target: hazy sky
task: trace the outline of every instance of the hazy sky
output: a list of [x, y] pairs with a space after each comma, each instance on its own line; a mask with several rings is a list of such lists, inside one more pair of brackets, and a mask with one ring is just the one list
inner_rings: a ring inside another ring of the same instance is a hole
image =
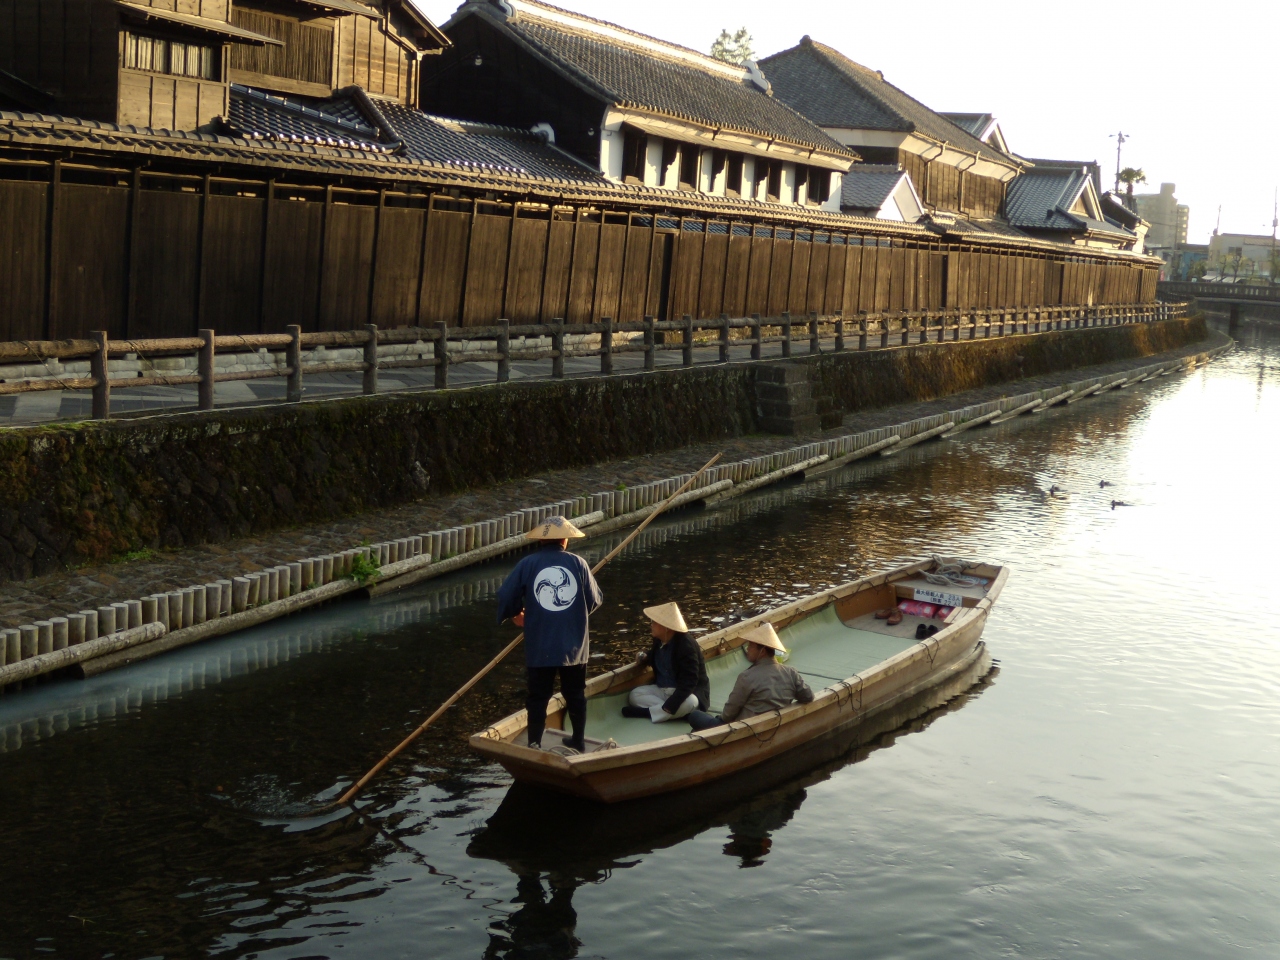
[[[993, 112], [998, 118], [1011, 149], [1024, 156], [1101, 161], [1106, 189], [1115, 177], [1115, 131], [1127, 134], [1122, 165], [1143, 167], [1153, 193], [1162, 181], [1176, 183], [1179, 201], [1190, 205], [1190, 241], [1206, 243], [1222, 205], [1221, 231], [1270, 234], [1274, 191], [1280, 179], [1280, 129], [1275, 123], [1277, 95], [1274, 67], [1280, 35], [1280, 3], [1247, 3], [1225, 10], [1176, 2], [1048, 4], [991, 0], [964, 3], [917, 0], [913, 3], [834, 3], [829, 0], [647, 0], [641, 4], [601, 0], [559, 0], [570, 9], [706, 52], [721, 28], [748, 27], [759, 57], [793, 45], [806, 33], [874, 69], [919, 100], [939, 111]], [[458, 7], [453, 0], [414, 0], [439, 24]]]

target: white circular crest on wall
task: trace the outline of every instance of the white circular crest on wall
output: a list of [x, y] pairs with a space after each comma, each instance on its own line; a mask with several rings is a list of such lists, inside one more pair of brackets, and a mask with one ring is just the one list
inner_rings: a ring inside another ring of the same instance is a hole
[[568, 569], [560, 566], [550, 566], [542, 570], [535, 581], [534, 592], [541, 607], [552, 612], [560, 612], [571, 606], [578, 594], [578, 584], [576, 579]]

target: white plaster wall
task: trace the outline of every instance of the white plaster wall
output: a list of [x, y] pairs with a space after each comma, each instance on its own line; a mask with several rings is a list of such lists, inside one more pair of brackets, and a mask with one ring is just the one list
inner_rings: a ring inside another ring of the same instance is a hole
[[618, 182], [622, 181], [623, 151], [623, 137], [620, 124], [610, 128], [602, 129], [600, 138], [601, 170], [606, 177]]
[[782, 166], [781, 184], [779, 198], [779, 203], [795, 203], [796, 182], [795, 164], [787, 163]]
[[756, 197], [756, 184], [755, 180], [756, 162], [754, 158], [750, 156], [745, 156], [743, 162], [742, 187], [742, 194], [743, 198], [750, 199]]
[[661, 165], [664, 143], [662, 139], [650, 136], [647, 141], [646, 151], [644, 183], [649, 186], [661, 186]]
[[830, 179], [831, 184], [829, 197], [821, 206], [822, 211], [840, 213], [843, 174], [836, 171], [832, 171]]

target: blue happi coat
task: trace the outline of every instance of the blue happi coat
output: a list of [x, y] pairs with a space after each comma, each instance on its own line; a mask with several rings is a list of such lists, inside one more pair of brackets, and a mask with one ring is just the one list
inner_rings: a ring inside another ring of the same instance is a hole
[[530, 667], [568, 666], [587, 663], [589, 653], [588, 615], [600, 607], [603, 598], [599, 587], [584, 560], [553, 542], [523, 558], [504, 581], [498, 592], [498, 621], [502, 622], [524, 610], [526, 664]]

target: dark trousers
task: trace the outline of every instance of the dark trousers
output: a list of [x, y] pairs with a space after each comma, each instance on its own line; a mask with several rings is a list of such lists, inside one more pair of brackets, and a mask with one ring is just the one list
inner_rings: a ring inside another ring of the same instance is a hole
[[547, 706], [554, 690], [555, 675], [559, 672], [561, 692], [565, 699], [572, 732], [571, 744], [579, 749], [583, 749], [585, 732], [587, 706], [584, 692], [586, 680], [586, 664], [569, 666], [527, 667], [528, 696], [526, 702], [528, 717], [528, 741], [530, 745], [540, 744], [545, 727]]
[[723, 725], [726, 723], [721, 717], [701, 710], [695, 710], [687, 714], [685, 718], [695, 732]]

